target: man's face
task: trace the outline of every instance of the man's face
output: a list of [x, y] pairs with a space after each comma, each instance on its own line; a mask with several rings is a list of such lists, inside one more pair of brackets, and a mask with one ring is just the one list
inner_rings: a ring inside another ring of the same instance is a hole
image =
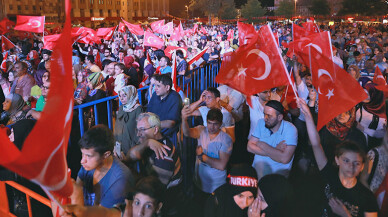
[[102, 156], [92, 148], [90, 149], [85, 149], [81, 148], [82, 157], [81, 160], [81, 164], [84, 168], [87, 172], [88, 171], [101, 167], [103, 164], [103, 156]]
[[48, 61], [50, 58], [51, 57], [47, 54], [43, 54], [42, 56], [44, 61]]
[[264, 109], [264, 115], [265, 127], [269, 129], [271, 129], [276, 126], [279, 122], [278, 118], [277, 111], [271, 107], [267, 106], [265, 106]]
[[110, 55], [110, 51], [107, 49], [104, 50], [104, 55], [105, 57], [109, 57]]
[[98, 52], [98, 50], [97, 49], [93, 49], [93, 56], [96, 56]]
[[159, 66], [164, 67], [167, 65], [167, 62], [165, 58], [161, 58], [159, 62]]
[[160, 210], [160, 206], [157, 206], [159, 205], [155, 203], [155, 200], [147, 195], [141, 193], [137, 193], [134, 197], [132, 204], [132, 216], [135, 217], [149, 217], [156, 216], [157, 212]]
[[355, 56], [355, 60], [358, 62], [360, 62], [362, 58], [361, 55], [357, 55], [359, 56]]
[[205, 102], [207, 107], [209, 108], [213, 108], [217, 107], [219, 98], [216, 98], [214, 94], [215, 93], [213, 93], [209, 91], [207, 91], [205, 95]]
[[169, 89], [169, 85], [165, 85], [158, 81], [156, 81], [155, 84], [155, 91], [158, 96], [164, 96], [168, 93]]
[[50, 88], [51, 82], [46, 82], [48, 81], [44, 82], [43, 81], [42, 91], [42, 95], [45, 99], [47, 96]]
[[264, 91], [258, 94], [260, 100], [264, 102], [268, 102], [270, 99], [270, 97], [271, 95], [269, 90], [265, 90], [267, 91]]
[[107, 73], [111, 76], [113, 76], [115, 73], [115, 69], [114, 64], [109, 64], [107, 67]]
[[140, 119], [137, 123], [136, 130], [139, 141], [142, 142], [147, 139], [151, 139], [154, 138], [157, 132], [155, 127], [150, 125], [148, 121], [148, 117], [147, 117]]
[[211, 120], [207, 120], [207, 125], [208, 131], [210, 134], [214, 134], [218, 133], [221, 129], [222, 123], [217, 122], [219, 121]]
[[26, 73], [26, 69], [23, 69], [22, 64], [18, 63], [14, 65], [15, 77], [18, 77], [24, 75]]

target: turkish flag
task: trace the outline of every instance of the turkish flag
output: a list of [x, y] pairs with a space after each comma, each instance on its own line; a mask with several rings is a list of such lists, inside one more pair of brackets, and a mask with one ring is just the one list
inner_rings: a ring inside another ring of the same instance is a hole
[[17, 22], [15, 28], [14, 26], [14, 30], [25, 31], [29, 32], [42, 33], [44, 32], [45, 16], [27, 16], [17, 15]]
[[[53, 35], [49, 35], [44, 37], [44, 49], [47, 49], [52, 51], [55, 47], [57, 43], [62, 43], [60, 42], [61, 34], [55, 34]], [[81, 34], [79, 33], [71, 33], [71, 38], [73, 44]]]
[[144, 33], [144, 31], [142, 27], [140, 26], [142, 25], [138, 25], [132, 24], [128, 22], [123, 19], [122, 20], [127, 27], [130, 32], [135, 35], [143, 35]]
[[321, 53], [325, 56], [330, 59], [332, 59], [332, 48], [330, 34], [328, 31], [324, 31], [324, 32], [312, 34], [305, 37], [302, 37], [298, 40], [291, 42], [287, 44], [284, 44], [284, 46], [289, 48], [288, 52], [287, 53], [288, 56], [292, 57], [293, 52], [294, 52], [302, 59], [298, 59], [298, 61], [302, 61], [301, 63], [305, 64], [305, 65], [309, 66], [309, 47], [313, 47], [318, 50], [317, 51]]
[[363, 89], [355, 79], [331, 60], [313, 47], [311, 47], [311, 71], [313, 84], [317, 90], [319, 95], [319, 105], [317, 130], [319, 130], [332, 119], [344, 112], [348, 111], [362, 101], [367, 98], [367, 95]]
[[193, 34], [198, 32], [198, 24], [194, 24], [193, 30]]
[[166, 34], [164, 35], [171, 34], [169, 35], [173, 34], [174, 29], [173, 24], [173, 22], [170, 22], [162, 26], [160, 30], [159, 29], [161, 35], [162, 34]]
[[85, 27], [81, 27], [81, 28], [77, 30], [78, 29], [73, 29], [72, 31], [78, 30], [75, 32], [78, 33], [82, 32], [81, 33], [82, 38], [78, 40], [79, 43], [90, 44], [94, 43], [101, 44], [101, 38], [97, 36], [97, 32], [94, 30], [90, 28]]
[[125, 31], [125, 24], [122, 22], [119, 23], [118, 31], [122, 33], [126, 32]]
[[158, 21], [152, 22], [150, 25], [153, 31], [157, 33], [163, 34], [161, 30], [161, 29], [164, 25], [165, 24], [165, 20], [160, 20]]
[[293, 73], [291, 68], [290, 76], [291, 80], [291, 85], [290, 82], [287, 86], [286, 92], [285, 95], [285, 99], [288, 105], [289, 105], [294, 108], [296, 108], [297, 107], [296, 98], [294, 91], [296, 92], [296, 85], [295, 83]]
[[0, 34], [5, 34], [10, 31], [12, 26], [16, 24], [15, 23], [11, 21], [5, 17], [6, 18], [3, 18], [0, 22]]
[[278, 47], [280, 47], [279, 42], [278, 32], [274, 32], [275, 41], [276, 41]]
[[172, 56], [175, 50], [182, 50], [183, 53], [185, 58], [187, 57], [187, 47], [183, 47], [171, 46], [167, 46], [165, 50], [164, 51], [165, 55], [170, 58], [171, 61], [172, 57]]
[[320, 31], [318, 25], [314, 23], [313, 19], [312, 21], [308, 21], [302, 24], [302, 26], [307, 30], [305, 31], [319, 33]]
[[206, 52], [208, 48], [209, 47], [205, 47], [201, 52], [196, 55], [187, 62], [189, 66], [201, 58]]
[[159, 49], [161, 49], [164, 45], [164, 40], [160, 38], [154, 34], [146, 31], [144, 35], [144, 46], [148, 46], [153, 47]]
[[6, 64], [8, 56], [8, 52], [6, 52], [1, 63], [0, 68], [2, 70], [5, 72], [7, 71]]
[[103, 38], [105, 40], [111, 40], [116, 27], [111, 27], [109, 28], [101, 28], [97, 29], [96, 35], [99, 37]]
[[377, 65], [375, 71], [373, 81], [373, 83], [377, 84], [379, 87], [380, 85], [383, 86], [387, 85], [387, 83], [379, 67]]
[[0, 164], [6, 168], [17, 173], [26, 178], [40, 185], [46, 192], [50, 192], [57, 196], [64, 197], [70, 196], [73, 190], [70, 176], [67, 171], [66, 152], [71, 128], [73, 107], [72, 68], [72, 48], [70, 31], [71, 27], [70, 12], [71, 8], [70, 4], [70, 0], [66, 0], [66, 21], [64, 30], [59, 40], [61, 41], [55, 48], [51, 58], [51, 84], [46, 103], [40, 118], [36, 123], [33, 129], [26, 139], [21, 150], [20, 150], [10, 141], [5, 133], [0, 132], [0, 150]]
[[[180, 41], [182, 38], [184, 34], [184, 33], [183, 29], [179, 27], [175, 27], [177, 28], [174, 28], [174, 30], [171, 36], [170, 35], [170, 40], [175, 41]], [[183, 32], [181, 32], [182, 30]]]
[[16, 46], [7, 38], [3, 35], [1, 36], [2, 40], [2, 52], [4, 52]]
[[239, 37], [239, 43], [240, 47], [242, 45], [254, 43], [257, 41], [258, 37], [258, 35], [253, 26], [254, 25], [246, 24], [241, 22], [237, 22], [238, 31]]
[[309, 31], [302, 27], [300, 27], [300, 26], [293, 23], [292, 26], [293, 41], [299, 40], [300, 38], [309, 36], [309, 35], [317, 33], [313, 31]]
[[225, 84], [235, 89], [248, 96], [250, 96], [271, 88], [288, 84], [288, 79], [287, 77], [288, 73], [280, 53], [276, 44], [275, 39], [269, 26], [266, 25], [261, 27], [256, 37], [256, 41], [252, 41], [248, 44], [240, 46], [234, 53], [232, 52], [224, 54], [223, 60], [220, 71], [216, 78], [216, 82]]

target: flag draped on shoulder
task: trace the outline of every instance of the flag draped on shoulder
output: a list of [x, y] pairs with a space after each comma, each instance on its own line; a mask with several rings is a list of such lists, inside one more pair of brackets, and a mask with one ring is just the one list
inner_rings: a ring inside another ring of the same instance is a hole
[[285, 85], [288, 83], [288, 73], [278, 48], [271, 30], [269, 26], [267, 25], [261, 27], [257, 35], [252, 35], [256, 40], [241, 46], [234, 52], [228, 53], [224, 55], [219, 73], [216, 78], [216, 82], [225, 84], [235, 89], [248, 96], [267, 90], [274, 87]]
[[40, 185], [46, 191], [60, 197], [67, 197], [71, 195], [73, 189], [70, 177], [67, 171], [66, 153], [71, 127], [73, 106], [72, 69], [72, 48], [71, 39], [70, 0], [66, 0], [66, 21], [64, 30], [59, 39], [62, 43], [57, 43], [52, 56], [51, 65], [51, 85], [45, 106], [40, 118], [36, 123], [33, 129], [26, 139], [20, 151], [7, 137], [3, 132], [0, 132], [0, 150], [0, 164], [6, 168], [17, 173], [26, 178]]
[[14, 26], [14, 30], [25, 31], [29, 32], [42, 33], [44, 32], [45, 18], [45, 16], [27, 16], [17, 15], [17, 22], [15, 28]]

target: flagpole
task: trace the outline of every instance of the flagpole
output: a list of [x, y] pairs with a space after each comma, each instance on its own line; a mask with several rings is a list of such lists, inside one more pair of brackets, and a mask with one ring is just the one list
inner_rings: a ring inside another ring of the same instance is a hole
[[[279, 50], [280, 48], [277, 46], [276, 41], [271, 28], [269, 25], [265, 25], [269, 28], [271, 36], [276, 48], [281, 59], [282, 64], [284, 68], [284, 70], [288, 79], [288, 80], [292, 87], [292, 81], [287, 69], [287, 66], [286, 68], [283, 58], [282, 60], [282, 56]], [[293, 86], [293, 91], [295, 95], [296, 99], [298, 99], [298, 95], [296, 91]]]
[[[45, 36], [44, 31], [45, 28], [43, 28], [43, 39], [42, 37], [43, 41], [43, 45], [44, 43], [44, 34]], [[43, 16], [44, 22], [43, 27], [45, 27], [45, 16]]]

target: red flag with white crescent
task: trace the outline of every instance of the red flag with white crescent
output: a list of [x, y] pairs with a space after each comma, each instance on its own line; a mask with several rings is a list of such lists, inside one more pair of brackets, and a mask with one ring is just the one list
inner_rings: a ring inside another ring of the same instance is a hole
[[223, 61], [219, 73], [216, 78], [216, 82], [225, 84], [235, 89], [248, 96], [253, 95], [268, 89], [275, 87], [286, 85], [289, 81], [287, 76], [288, 74], [286, 67], [276, 44], [275, 39], [269, 26], [267, 25], [261, 27], [256, 38], [256, 41], [250, 41], [250, 43], [241, 46], [234, 52], [224, 54]]
[[119, 23], [118, 31], [122, 33], [126, 32], [125, 31], [125, 24], [122, 22]]
[[6, 52], [1, 63], [0, 68], [1, 70], [5, 72], [7, 70], [6, 65], [7, 60], [8, 56], [8, 52]]
[[65, 27], [61, 36], [60, 41], [55, 48], [51, 58], [51, 74], [50, 78], [51, 82], [50, 90], [48, 94], [45, 106], [40, 118], [36, 123], [33, 129], [26, 139], [21, 150], [20, 150], [10, 141], [5, 133], [0, 132], [0, 150], [0, 164], [6, 168], [17, 173], [26, 178], [40, 185], [43, 189], [60, 197], [67, 197], [72, 194], [73, 188], [70, 176], [67, 171], [66, 152], [71, 128], [73, 107], [72, 68], [72, 46], [70, 34], [71, 25], [70, 14], [71, 7], [70, 0], [66, 0], [66, 20]]
[[166, 34], [164, 35], [170, 34], [170, 36], [173, 32], [174, 31], [173, 22], [170, 22], [166, 24], [161, 27], [160, 32], [162, 34]]
[[243, 45], [254, 43], [257, 41], [258, 35], [254, 28], [254, 26], [250, 24], [246, 24], [241, 22], [237, 22], [238, 31], [239, 39], [239, 44], [240, 46]]
[[138, 25], [132, 24], [128, 22], [123, 19], [122, 20], [123, 22], [127, 27], [130, 32], [135, 35], [142, 35], [144, 34], [144, 30], [143, 29], [141, 26], [142, 25]]
[[167, 46], [165, 50], [164, 51], [165, 55], [170, 58], [171, 61], [172, 57], [172, 56], [176, 49], [177, 50], [182, 50], [183, 53], [185, 58], [187, 57], [187, 47], [183, 47], [171, 46]]
[[14, 25], [16, 24], [5, 17], [0, 21], [0, 34], [5, 34], [10, 31], [13, 25]]
[[17, 22], [15, 28], [14, 26], [14, 30], [25, 31], [39, 33], [43, 33], [44, 31], [45, 20], [45, 16], [27, 16], [17, 15]]
[[158, 33], [163, 34], [161, 30], [161, 29], [164, 25], [165, 24], [165, 20], [161, 20], [153, 22], [150, 25], [153, 31], [154, 32]]
[[2, 40], [2, 52], [4, 52], [14, 47], [16, 46], [8, 39], [8, 38], [3, 35], [1, 36]]
[[144, 35], [144, 46], [148, 46], [153, 47], [159, 49], [161, 49], [164, 45], [164, 40], [160, 38], [154, 34], [146, 31]]
[[105, 40], [111, 40], [116, 27], [111, 27], [109, 28], [101, 28], [97, 29], [96, 35], [99, 37], [103, 38]]
[[331, 60], [325, 56], [312, 46], [310, 49], [311, 53], [311, 66], [310, 64], [313, 84], [318, 92], [319, 105], [317, 130], [319, 130], [332, 119], [344, 112], [348, 111], [362, 101], [367, 98], [367, 95], [363, 89], [356, 80], [351, 77], [345, 70], [341, 68]]
[[374, 75], [373, 82], [374, 83], [380, 86], [380, 85], [384, 86], [388, 84], [387, 83], [379, 67], [377, 65], [375, 71]]

